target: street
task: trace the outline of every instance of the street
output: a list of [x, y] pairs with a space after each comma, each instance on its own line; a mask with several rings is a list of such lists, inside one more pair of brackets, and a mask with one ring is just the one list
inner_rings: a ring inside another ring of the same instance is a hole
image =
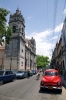
[[40, 86], [39, 88], [40, 82], [40, 80], [36, 80], [36, 75], [33, 76], [28, 79], [29, 78], [15, 80], [14, 82], [7, 83], [1, 86], [0, 87], [0, 100], [66, 100], [66, 91], [64, 87], [63, 86], [62, 93], [63, 94], [58, 93], [58, 91], [50, 90], [45, 90], [41, 92], [40, 91]]

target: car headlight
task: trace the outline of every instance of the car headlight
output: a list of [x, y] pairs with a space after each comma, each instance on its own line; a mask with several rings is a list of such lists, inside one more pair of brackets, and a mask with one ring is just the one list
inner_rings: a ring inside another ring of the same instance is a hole
[[44, 83], [44, 81], [41, 81], [42, 86]]
[[56, 84], [61, 85], [61, 83], [59, 82]]

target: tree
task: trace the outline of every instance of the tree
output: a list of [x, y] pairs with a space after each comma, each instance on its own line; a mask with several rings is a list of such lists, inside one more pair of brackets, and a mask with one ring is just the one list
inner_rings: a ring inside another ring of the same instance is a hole
[[8, 43], [9, 45], [10, 38], [12, 35], [12, 30], [11, 26], [6, 26], [6, 22], [7, 22], [6, 16], [11, 12], [3, 8], [0, 8], [0, 44], [4, 41], [3, 38], [4, 36], [7, 44]]
[[49, 64], [49, 57], [45, 56], [37, 55], [36, 58], [37, 62], [37, 66], [38, 68], [42, 68], [48, 66]]

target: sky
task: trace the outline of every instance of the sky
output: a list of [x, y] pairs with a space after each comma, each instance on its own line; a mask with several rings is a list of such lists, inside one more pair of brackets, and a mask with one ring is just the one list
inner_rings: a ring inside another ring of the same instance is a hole
[[[63, 22], [65, 18], [66, 14], [66, 7], [65, 0], [0, 0], [0, 8], [4, 8], [11, 11], [9, 12], [13, 14], [14, 12], [15, 14], [15, 12], [18, 7], [24, 17], [25, 21], [25, 37], [30, 39], [32, 37], [35, 39], [36, 43], [36, 54], [42, 55], [44, 56], [48, 56], [51, 60], [52, 55], [52, 51], [55, 47], [56, 44], [59, 40], [61, 33], [62, 28], [63, 26]], [[7, 21], [9, 21], [9, 14], [7, 17]]]

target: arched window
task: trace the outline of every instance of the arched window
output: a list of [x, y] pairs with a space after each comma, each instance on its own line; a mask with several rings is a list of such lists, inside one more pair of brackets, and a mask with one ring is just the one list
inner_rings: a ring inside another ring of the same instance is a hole
[[13, 33], [16, 33], [16, 26], [13, 26]]
[[22, 33], [24, 31], [23, 27], [22, 29]]
[[22, 52], [23, 54], [23, 50], [22, 48]]

